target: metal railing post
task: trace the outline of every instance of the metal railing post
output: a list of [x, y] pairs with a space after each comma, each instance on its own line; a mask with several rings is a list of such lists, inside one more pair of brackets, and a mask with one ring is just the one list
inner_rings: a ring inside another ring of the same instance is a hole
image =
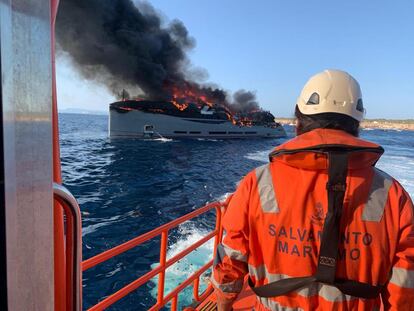
[[216, 236], [215, 236], [213, 252], [213, 256], [215, 256], [217, 249], [219, 243], [221, 242], [223, 229], [221, 226], [222, 217], [222, 213], [221, 206], [217, 206], [219, 207], [216, 207], [216, 223], [215, 230], [219, 231], [218, 232]]
[[159, 275], [158, 286], [158, 288], [157, 303], [161, 305], [162, 304], [164, 299], [165, 278], [166, 268], [165, 270], [166, 260], [167, 251], [168, 237], [168, 230], [164, 230], [166, 231], [162, 231], [161, 235], [160, 250], [160, 265], [162, 268], [162, 270]]
[[67, 271], [66, 279], [67, 301], [66, 310], [68, 311], [72, 310], [77, 311], [82, 311], [82, 271], [81, 267], [82, 261], [82, 239], [81, 228], [82, 228], [80, 208], [74, 196], [63, 186], [56, 183], [53, 183], [54, 198], [64, 209], [67, 219], [67, 235], [66, 239], [67, 243], [66, 248], [66, 273]]
[[194, 298], [197, 302], [200, 301], [199, 292], [199, 283], [200, 277], [198, 277], [194, 280], [193, 287], [193, 296]]
[[171, 309], [172, 311], [176, 311], [177, 310], [178, 302], [178, 295], [176, 296], [172, 299], [171, 305]]

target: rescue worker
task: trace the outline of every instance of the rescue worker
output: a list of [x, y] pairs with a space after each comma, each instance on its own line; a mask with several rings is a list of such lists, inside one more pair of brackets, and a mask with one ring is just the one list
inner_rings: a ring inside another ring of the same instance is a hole
[[297, 137], [277, 147], [269, 156], [270, 162], [252, 171], [242, 180], [233, 196], [223, 217], [224, 238], [217, 248], [211, 280], [218, 300], [218, 310], [230, 310], [247, 277], [250, 285], [257, 296], [255, 310], [379, 310], [381, 306], [386, 310], [414, 310], [414, 229], [413, 204], [408, 194], [396, 180], [374, 166], [384, 151], [379, 145], [358, 138], [359, 124], [365, 114], [360, 87], [357, 81], [347, 73], [339, 70], [327, 70], [312, 77], [305, 86], [297, 102], [295, 114], [297, 119], [296, 127]]

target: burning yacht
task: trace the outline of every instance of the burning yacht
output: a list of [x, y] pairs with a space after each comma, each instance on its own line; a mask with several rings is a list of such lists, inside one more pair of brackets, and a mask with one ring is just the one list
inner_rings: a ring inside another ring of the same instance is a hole
[[269, 112], [260, 110], [246, 113], [233, 114], [226, 107], [220, 106], [212, 106], [200, 103], [178, 104], [173, 101], [124, 100], [110, 104], [109, 119], [109, 133], [110, 137], [137, 137], [146, 138], [165, 137], [169, 138], [182, 137], [192, 137], [197, 138], [201, 137], [220, 138], [274, 138], [285, 137], [286, 134], [282, 126], [274, 120], [274, 116]]

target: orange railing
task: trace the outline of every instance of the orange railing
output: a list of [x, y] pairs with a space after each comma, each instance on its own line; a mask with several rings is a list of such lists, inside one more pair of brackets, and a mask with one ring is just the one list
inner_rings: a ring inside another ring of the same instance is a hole
[[[147, 241], [155, 238], [161, 236], [160, 245], [160, 264], [156, 267], [137, 279], [101, 301], [88, 310], [102, 310], [108, 307], [149, 281], [153, 278], [158, 275], [158, 280], [157, 303], [148, 310], [158, 310], [165, 306], [167, 303], [171, 302], [171, 310], [177, 310], [179, 293], [193, 283], [193, 297], [195, 301], [200, 302], [206, 299], [212, 291], [211, 284], [200, 296], [199, 291], [199, 286], [200, 276], [212, 266], [214, 260], [211, 260], [199, 269], [178, 286], [165, 296], [164, 295], [166, 269], [214, 237], [214, 252], [221, 238], [221, 208], [225, 205], [217, 202], [205, 206], [159, 227], [140, 236], [86, 260], [82, 264], [82, 270], [85, 271], [116, 256], [142, 244]], [[216, 220], [215, 229], [195, 243], [181, 252], [171, 258], [167, 259], [168, 234], [171, 229], [175, 228], [184, 222], [206, 213], [214, 209], [216, 210]]]
[[[66, 254], [65, 245], [64, 220], [64, 213], [63, 208], [56, 200], [54, 203], [53, 215], [54, 225], [54, 280], [55, 302], [55, 310], [71, 310], [71, 297], [69, 292], [74, 289], [66, 288], [66, 267], [65, 258]], [[58, 10], [59, 0], [50, 0], [51, 20], [51, 44], [52, 96], [52, 112], [53, 144], [53, 181], [59, 184], [62, 183], [59, 138], [58, 114], [57, 103], [56, 74], [55, 53], [55, 23]]]
[[74, 196], [63, 186], [53, 182], [53, 188], [55, 203], [55, 208], [61, 209], [62, 207], [65, 213], [66, 219], [65, 249], [65, 255], [63, 265], [66, 268], [62, 271], [63, 279], [66, 283], [62, 291], [63, 295], [59, 298], [64, 300], [61, 300], [58, 305], [55, 305], [55, 310], [63, 310], [82, 311], [82, 274], [81, 270], [82, 250], [82, 228], [80, 208]]

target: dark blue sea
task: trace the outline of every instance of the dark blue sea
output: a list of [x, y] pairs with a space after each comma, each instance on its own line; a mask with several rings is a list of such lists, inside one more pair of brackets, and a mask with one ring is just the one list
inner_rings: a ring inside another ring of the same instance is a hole
[[[266, 162], [269, 151], [286, 139], [236, 140], [152, 140], [120, 139], [112, 140], [108, 138], [108, 117], [96, 115], [60, 114], [60, 135], [63, 182], [79, 201], [83, 219], [83, 259], [88, 258], [168, 222], [210, 202], [222, 199], [235, 190], [238, 181], [252, 169]], [[85, 272], [83, 276], [83, 304], [86, 309], [97, 303], [100, 299], [113, 293], [150, 270], [159, 260], [159, 240], [156, 239]], [[381, 144], [386, 151], [378, 166], [399, 180], [410, 194], [414, 195], [414, 131], [370, 130], [362, 130], [361, 137]], [[168, 256], [172, 256], [200, 238], [214, 226], [214, 212], [193, 221], [188, 222], [172, 232], [168, 245]], [[167, 292], [208, 259], [212, 249], [212, 241], [169, 269], [167, 275]], [[156, 288], [153, 280], [112, 306], [109, 310], [146, 310], [156, 302]], [[188, 291], [180, 297], [181, 306], [192, 302]], [[293, 127], [286, 126], [288, 137], [293, 137]]]

